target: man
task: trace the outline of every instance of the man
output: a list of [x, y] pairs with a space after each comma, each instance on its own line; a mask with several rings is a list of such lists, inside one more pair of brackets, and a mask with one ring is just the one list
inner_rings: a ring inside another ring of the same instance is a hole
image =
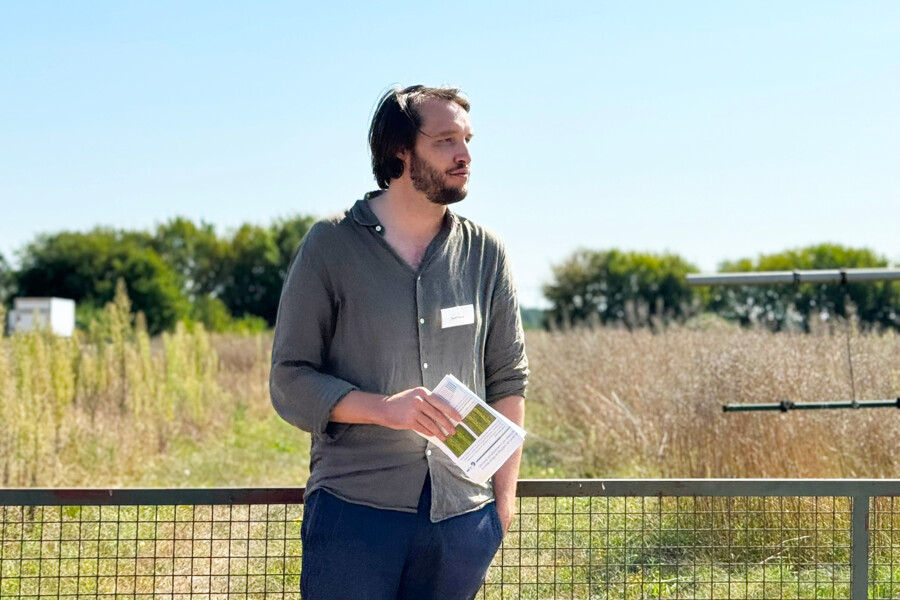
[[308, 599], [450, 600], [474, 597], [514, 515], [520, 452], [511, 457], [487, 485], [476, 484], [419, 433], [444, 439], [462, 417], [430, 391], [450, 372], [516, 424], [523, 424], [527, 364], [521, 322], [509, 266], [501, 242], [492, 234], [446, 208], [466, 197], [471, 164], [469, 102], [455, 89], [414, 86], [385, 93], [373, 117], [369, 134], [373, 171], [380, 190], [371, 192], [342, 215], [319, 222], [309, 231], [286, 278], [277, 317], [270, 384], [273, 404], [283, 419], [312, 434], [310, 472], [305, 499], [301, 592]]

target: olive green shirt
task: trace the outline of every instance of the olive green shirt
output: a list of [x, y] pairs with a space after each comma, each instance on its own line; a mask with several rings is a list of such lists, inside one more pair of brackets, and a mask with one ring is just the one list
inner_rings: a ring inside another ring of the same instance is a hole
[[310, 473], [305, 494], [321, 488], [344, 500], [376, 508], [415, 512], [427, 472], [433, 487], [431, 518], [435, 522], [480, 508], [494, 498], [490, 482], [476, 485], [438, 448], [414, 432], [367, 424], [343, 424], [329, 421], [333, 407], [352, 390], [388, 395], [419, 386], [434, 389], [446, 374], [452, 374], [489, 403], [511, 396], [524, 396], [528, 371], [520, 314], [509, 265], [501, 242], [494, 234], [447, 210], [440, 230], [427, 249], [419, 269], [415, 270], [386, 243], [384, 230], [366, 200], [360, 200], [345, 214], [316, 223], [306, 236], [290, 268], [281, 295], [275, 331], [270, 386], [273, 405], [284, 420], [312, 434]]

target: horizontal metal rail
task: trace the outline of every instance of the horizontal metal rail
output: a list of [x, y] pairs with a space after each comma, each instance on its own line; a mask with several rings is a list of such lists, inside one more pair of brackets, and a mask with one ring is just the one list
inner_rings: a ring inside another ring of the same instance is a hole
[[0, 489], [0, 506], [131, 506], [150, 505], [163, 506], [186, 505], [247, 505], [302, 504], [305, 487], [290, 488], [197, 488], [95, 489], [91, 488], [73, 489], [57, 489], [23, 488]]
[[879, 408], [900, 408], [900, 398], [895, 399], [851, 401], [803, 402], [784, 401], [775, 403], [755, 403], [727, 404], [722, 407], [724, 412], [778, 411], [785, 412], [796, 410], [846, 409]]
[[[733, 497], [742, 496], [777, 497], [852, 496], [859, 494], [883, 497], [900, 497], [900, 480], [871, 479], [581, 479], [525, 479], [518, 482], [517, 495], [522, 498], [545, 497], [686, 497], [690, 496]], [[117, 506], [244, 505], [302, 504], [305, 487], [291, 488], [212, 488], [84, 489], [56, 489], [22, 488], [0, 489], [0, 506]]]
[[765, 285], [788, 284], [817, 283], [868, 283], [900, 280], [900, 268], [850, 268], [846, 269], [810, 270], [776, 271], [744, 272], [707, 274], [687, 274], [687, 284], [692, 286], [729, 285]]

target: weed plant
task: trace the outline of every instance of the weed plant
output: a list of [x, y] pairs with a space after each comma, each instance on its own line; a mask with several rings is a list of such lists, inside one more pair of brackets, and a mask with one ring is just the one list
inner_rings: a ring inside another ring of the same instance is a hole
[[219, 382], [219, 360], [210, 338], [200, 324], [189, 329], [181, 323], [174, 332], [151, 342], [142, 314], [133, 315], [124, 284], [119, 284], [114, 301], [108, 304], [85, 332], [78, 331], [72, 338], [57, 337], [46, 331], [19, 333], [0, 340], [0, 476], [0, 486], [122, 485], [148, 464], [148, 458], [165, 451], [176, 436], [203, 437], [219, 429], [240, 401]]

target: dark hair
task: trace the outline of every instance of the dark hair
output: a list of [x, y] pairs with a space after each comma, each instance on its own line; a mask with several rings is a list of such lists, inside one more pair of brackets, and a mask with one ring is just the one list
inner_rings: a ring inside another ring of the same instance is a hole
[[433, 88], [420, 85], [416, 85], [405, 88], [394, 87], [384, 94], [380, 100], [373, 116], [369, 132], [369, 140], [373, 173], [380, 189], [387, 189], [391, 179], [399, 178], [403, 173], [403, 161], [396, 156], [400, 151], [414, 149], [416, 136], [422, 124], [417, 107], [421, 102], [431, 99], [438, 99], [455, 102], [468, 112], [470, 107], [468, 100], [460, 94], [460, 89], [447, 87]]

